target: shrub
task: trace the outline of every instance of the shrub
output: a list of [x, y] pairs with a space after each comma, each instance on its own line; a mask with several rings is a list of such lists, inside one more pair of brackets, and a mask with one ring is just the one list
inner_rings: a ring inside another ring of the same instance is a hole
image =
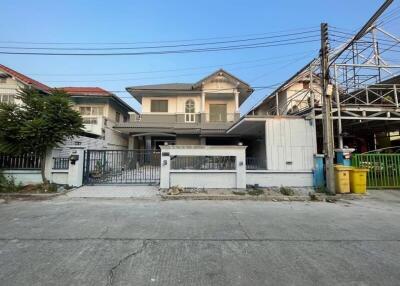
[[289, 196], [293, 196], [294, 194], [294, 190], [288, 187], [285, 187], [281, 186], [279, 190], [282, 195]]
[[4, 192], [8, 193], [19, 192], [23, 187], [21, 183], [17, 184], [16, 185], [15, 178], [13, 177], [7, 178], [4, 174], [0, 172], [0, 192]]

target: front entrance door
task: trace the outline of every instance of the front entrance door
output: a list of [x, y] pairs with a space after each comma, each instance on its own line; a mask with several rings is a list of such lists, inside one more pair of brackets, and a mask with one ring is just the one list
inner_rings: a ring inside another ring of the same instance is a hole
[[92, 185], [93, 184], [147, 184], [151, 185], [155, 184], [159, 184], [160, 176], [160, 152], [156, 150], [88, 150], [85, 152], [84, 173], [84, 183]]
[[227, 120], [227, 105], [225, 104], [210, 104], [209, 109], [210, 107], [210, 122], [226, 122]]

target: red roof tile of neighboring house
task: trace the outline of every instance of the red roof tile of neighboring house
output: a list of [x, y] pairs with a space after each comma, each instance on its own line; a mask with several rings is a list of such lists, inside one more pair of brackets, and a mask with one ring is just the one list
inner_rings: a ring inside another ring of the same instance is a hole
[[0, 65], [0, 70], [1, 70], [7, 74], [8, 74], [13, 77], [14, 77], [25, 84], [33, 87], [44, 92], [49, 93], [51, 90], [51, 88], [46, 85], [39, 82], [20, 73], [12, 69], [1, 64]]
[[57, 89], [64, 90], [67, 94], [72, 95], [78, 95], [105, 96], [110, 96], [113, 94], [101, 88], [97, 87], [61, 87]]

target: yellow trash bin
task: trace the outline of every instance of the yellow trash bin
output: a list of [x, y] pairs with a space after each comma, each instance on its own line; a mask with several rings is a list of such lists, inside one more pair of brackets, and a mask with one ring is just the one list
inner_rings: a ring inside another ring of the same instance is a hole
[[350, 188], [352, 193], [361, 194], [362, 194], [366, 193], [367, 181], [367, 172], [370, 170], [363, 168], [355, 168], [350, 171]]
[[340, 165], [335, 165], [334, 168], [335, 172], [336, 192], [341, 194], [346, 193], [350, 193], [350, 172], [352, 169], [351, 167]]

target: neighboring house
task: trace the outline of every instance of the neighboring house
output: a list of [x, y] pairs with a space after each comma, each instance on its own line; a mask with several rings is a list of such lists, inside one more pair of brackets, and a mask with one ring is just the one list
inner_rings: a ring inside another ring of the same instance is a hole
[[9, 103], [14, 103], [18, 104], [21, 102], [16, 97], [18, 92], [21, 88], [30, 87], [36, 89], [40, 92], [46, 94], [50, 92], [51, 88], [41, 83], [18, 72], [10, 68], [0, 64], [0, 102]]
[[240, 118], [239, 107], [249, 96], [254, 91], [248, 84], [222, 69], [220, 69], [195, 83], [178, 83], [162, 84], [128, 87], [127, 91], [142, 104], [142, 114], [135, 116], [131, 116], [129, 122], [117, 124], [116, 129], [130, 135], [129, 149], [157, 149], [161, 144], [194, 145], [228, 145], [237, 143], [237, 137], [226, 134], [226, 130]]
[[[129, 121], [129, 113], [136, 114], [136, 111], [114, 94], [99, 87], [61, 87], [60, 89], [65, 91], [70, 97], [74, 105], [74, 109], [78, 111], [81, 114], [86, 132], [92, 134], [96, 137], [104, 140], [104, 148], [111, 149], [126, 149], [128, 146], [128, 136], [113, 128], [117, 124], [127, 122]], [[77, 144], [88, 145], [89, 143], [83, 138], [75, 140]]]
[[314, 104], [316, 107], [320, 107], [322, 103], [321, 96], [321, 87], [320, 78], [315, 74], [311, 75], [310, 70], [302, 70], [286, 81], [268, 96], [264, 98], [261, 102], [251, 109], [247, 114], [258, 115], [284, 115], [291, 114], [296, 115], [303, 112], [311, 107], [311, 96], [314, 96]]

